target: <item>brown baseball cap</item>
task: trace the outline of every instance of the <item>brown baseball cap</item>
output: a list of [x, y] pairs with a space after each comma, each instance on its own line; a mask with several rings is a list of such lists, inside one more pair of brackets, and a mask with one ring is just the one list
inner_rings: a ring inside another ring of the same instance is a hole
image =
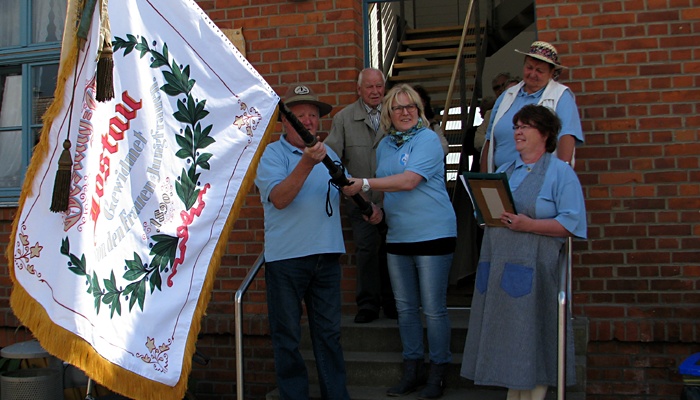
[[319, 108], [319, 117], [326, 116], [332, 109], [332, 105], [319, 101], [317, 96], [309, 86], [296, 84], [289, 87], [283, 99], [284, 103], [290, 108], [297, 104], [313, 104]]

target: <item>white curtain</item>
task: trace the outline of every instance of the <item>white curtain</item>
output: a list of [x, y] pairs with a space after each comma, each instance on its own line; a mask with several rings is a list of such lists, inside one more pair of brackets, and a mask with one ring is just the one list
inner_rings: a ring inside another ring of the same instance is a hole
[[0, 13], [0, 47], [16, 46], [20, 44], [19, 35], [20, 37], [20, 0], [2, 0], [3, 9]]
[[[0, 187], [11, 187], [18, 186], [20, 181], [21, 158], [22, 152], [22, 134], [21, 129], [14, 131], [0, 131], [0, 159], [3, 165], [0, 169]], [[21, 127], [22, 123], [22, 114], [21, 110], [22, 98], [21, 85], [22, 87], [22, 75], [5, 76], [5, 83], [0, 110], [0, 127], [10, 127], [14, 126]]]
[[32, 30], [33, 43], [56, 42], [61, 41], [66, 16], [67, 0], [33, 0], [33, 32]]

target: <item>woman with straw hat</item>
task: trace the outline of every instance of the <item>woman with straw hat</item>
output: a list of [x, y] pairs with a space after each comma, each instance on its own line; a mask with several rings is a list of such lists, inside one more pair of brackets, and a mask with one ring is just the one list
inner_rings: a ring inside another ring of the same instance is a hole
[[556, 48], [549, 43], [542, 41], [534, 41], [528, 52], [514, 50], [525, 55], [523, 67], [523, 80], [518, 84], [508, 89], [497, 99], [492, 111], [481, 156], [481, 172], [494, 172], [499, 166], [514, 160], [518, 157], [513, 136], [511, 119], [523, 106], [530, 104], [544, 105], [554, 111], [562, 122], [562, 129], [558, 138], [557, 157], [566, 162], [573, 163], [575, 144], [583, 142], [583, 134], [580, 119], [573, 92], [566, 86], [556, 81], [562, 68]]

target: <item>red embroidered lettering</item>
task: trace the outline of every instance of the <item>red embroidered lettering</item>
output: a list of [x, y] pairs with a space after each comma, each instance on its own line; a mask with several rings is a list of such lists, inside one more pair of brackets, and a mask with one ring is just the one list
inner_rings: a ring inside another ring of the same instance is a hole
[[118, 151], [119, 147], [119, 142], [124, 139], [124, 135], [130, 126], [130, 121], [136, 118], [137, 112], [142, 106], [142, 102], [134, 100], [130, 95], [125, 90], [122, 94], [122, 102], [115, 106], [116, 115], [110, 119], [108, 132], [101, 135], [102, 152], [99, 159], [99, 172], [95, 178], [95, 194], [92, 198], [92, 202], [90, 214], [92, 220], [96, 223], [100, 213], [100, 200], [104, 196], [105, 186], [110, 173], [110, 155]]

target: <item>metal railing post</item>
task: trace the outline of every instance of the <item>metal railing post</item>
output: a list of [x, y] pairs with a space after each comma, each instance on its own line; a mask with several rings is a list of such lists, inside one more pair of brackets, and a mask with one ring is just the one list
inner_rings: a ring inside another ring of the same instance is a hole
[[[443, 131], [446, 131], [446, 124], [451, 104], [454, 87], [461, 59], [470, 21], [472, 16], [472, 12], [474, 7], [474, 0], [470, 0], [470, 4], [469, 4], [463, 27], [463, 29], [451, 77], [450, 83], [448, 87], [448, 92], [446, 97], [443, 115], [440, 126]], [[480, 27], [476, 27], [477, 33]], [[478, 36], [478, 33], [474, 34]]]
[[558, 338], [557, 361], [557, 400], [564, 400], [566, 396], [566, 360], [567, 326], [568, 312], [567, 314], [569, 279], [569, 273], [571, 265], [571, 248], [572, 238], [568, 237], [566, 242], [564, 250], [566, 254], [566, 258], [562, 264], [560, 270], [560, 278], [558, 296]]
[[[557, 400], [563, 400], [566, 398], [566, 357], [567, 327], [568, 317], [573, 315], [572, 304], [572, 282], [573, 254], [573, 236], [567, 237], [564, 249], [565, 257], [561, 266], [558, 299], [558, 357], [557, 364], [558, 370], [557, 375]], [[575, 166], [575, 148], [570, 163], [572, 170]]]
[[242, 300], [244, 295], [264, 264], [264, 255], [261, 253], [241, 284], [235, 295], [235, 330], [236, 364], [236, 383], [237, 399], [244, 400], [244, 384], [243, 380], [244, 374], [243, 360], [242, 321]]

